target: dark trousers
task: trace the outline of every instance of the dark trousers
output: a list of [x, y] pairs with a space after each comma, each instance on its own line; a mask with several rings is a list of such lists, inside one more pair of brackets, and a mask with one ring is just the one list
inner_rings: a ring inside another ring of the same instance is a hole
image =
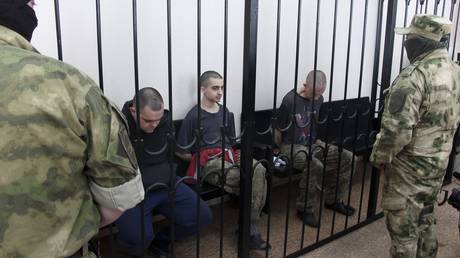
[[[119, 231], [118, 236], [119, 244], [129, 253], [133, 255], [138, 255], [143, 254], [141, 236], [141, 228], [143, 228], [145, 233], [145, 242], [144, 247], [146, 248], [152, 243], [161, 249], [167, 250], [168, 246], [171, 241], [170, 234], [170, 226], [163, 228], [155, 235], [152, 222], [152, 214], [161, 214], [170, 220], [174, 215], [175, 240], [179, 240], [188, 236], [194, 235], [198, 232], [197, 207], [197, 194], [191, 189], [183, 183], [177, 184], [174, 212], [170, 211], [170, 203], [167, 190], [163, 189], [146, 193], [144, 201], [144, 226], [141, 225], [141, 204], [127, 211], [116, 221], [116, 225]], [[200, 229], [210, 224], [212, 220], [212, 213], [208, 206], [204, 201], [200, 199], [199, 215], [200, 217]]]

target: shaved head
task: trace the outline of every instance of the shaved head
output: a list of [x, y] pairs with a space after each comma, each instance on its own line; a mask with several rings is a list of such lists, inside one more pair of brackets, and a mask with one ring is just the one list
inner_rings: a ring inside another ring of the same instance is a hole
[[315, 100], [320, 98], [324, 92], [326, 88], [326, 82], [327, 82], [325, 73], [322, 71], [318, 70], [314, 70], [309, 72], [304, 83], [303, 82], [303, 87], [299, 88], [298, 90], [298, 94], [299, 94], [303, 97], [309, 99], [315, 99]]
[[316, 84], [315, 89], [315, 91], [322, 92], [326, 91], [325, 90], [327, 81], [326, 76], [324, 72], [320, 70], [313, 70], [309, 72], [306, 78], [305, 84], [307, 88], [309, 88], [313, 89], [314, 82]]

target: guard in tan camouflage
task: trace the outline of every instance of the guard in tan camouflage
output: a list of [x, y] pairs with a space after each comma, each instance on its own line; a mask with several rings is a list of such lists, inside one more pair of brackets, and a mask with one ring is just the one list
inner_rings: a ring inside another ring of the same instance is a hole
[[396, 33], [408, 35], [404, 45], [411, 64], [404, 69], [385, 92], [385, 106], [380, 130], [370, 158], [372, 163], [384, 173], [385, 181], [382, 200], [382, 205], [386, 218], [386, 224], [392, 240], [390, 251], [391, 257], [437, 257], [437, 242], [435, 230], [436, 221], [433, 212], [435, 200], [441, 186], [452, 147], [453, 137], [459, 122], [460, 100], [460, 71], [458, 66], [450, 59], [446, 48], [447, 36], [451, 29], [451, 22], [446, 18], [430, 15], [416, 15], [408, 28], [395, 28]]
[[0, 258], [13, 258], [96, 257], [84, 247], [86, 243], [97, 233], [100, 226], [110, 223], [119, 217], [123, 211], [132, 207], [143, 200], [144, 192], [134, 153], [129, 140], [125, 123], [121, 115], [102, 94], [93, 81], [88, 77], [69, 65], [39, 54], [29, 42], [38, 22], [33, 9], [34, 1], [16, 0], [0, 0], [0, 191]]

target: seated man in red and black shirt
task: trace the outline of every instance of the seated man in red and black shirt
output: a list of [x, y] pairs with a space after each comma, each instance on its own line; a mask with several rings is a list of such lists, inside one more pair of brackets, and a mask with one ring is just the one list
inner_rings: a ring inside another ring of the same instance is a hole
[[[188, 112], [182, 123], [177, 142], [183, 146], [191, 145], [194, 140], [196, 129], [202, 128], [200, 145], [197, 143], [187, 150], [180, 148], [176, 154], [184, 160], [190, 162], [188, 171], [188, 175], [196, 177], [195, 170], [196, 166], [195, 162], [199, 161], [202, 173], [202, 178], [211, 185], [221, 186], [219, 176], [216, 172], [221, 172], [222, 158], [225, 158], [225, 169], [230, 168], [224, 177], [225, 182], [224, 187], [225, 191], [232, 194], [239, 195], [240, 169], [231, 167], [239, 164], [239, 151], [236, 151], [233, 147], [235, 136], [234, 116], [230, 111], [218, 103], [222, 97], [223, 91], [223, 80], [221, 75], [214, 71], [207, 71], [202, 74], [200, 78], [200, 83], [202, 95], [201, 106], [196, 105]], [[266, 169], [260, 164], [254, 168], [252, 186], [251, 216], [250, 233], [250, 249], [264, 250], [270, 247], [262, 238], [255, 225], [265, 204], [267, 191], [267, 182], [265, 176]], [[222, 156], [222, 140], [224, 141], [225, 149], [225, 154]], [[221, 126], [225, 125], [225, 135], [221, 135]], [[200, 148], [200, 156], [196, 155], [198, 151], [198, 145]], [[200, 119], [198, 122], [198, 112], [200, 112]]]

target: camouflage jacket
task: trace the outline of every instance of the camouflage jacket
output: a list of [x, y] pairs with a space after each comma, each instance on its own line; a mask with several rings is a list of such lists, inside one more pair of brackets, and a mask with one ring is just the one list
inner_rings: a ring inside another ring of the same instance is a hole
[[370, 160], [376, 165], [389, 164], [396, 158], [404, 159], [408, 170], [417, 173], [424, 173], [420, 177], [435, 178], [442, 177], [448, 161], [448, 157], [452, 147], [453, 136], [458, 125], [460, 117], [460, 77], [459, 68], [449, 57], [447, 52], [444, 48], [431, 51], [416, 58], [413, 63], [404, 69], [394, 81], [391, 87], [386, 90], [385, 105], [380, 132], [377, 137]]
[[143, 199], [144, 193], [134, 153], [129, 141], [126, 126], [121, 115], [102, 94], [93, 81], [71, 66], [39, 54], [27, 41], [18, 34], [0, 25], [0, 229], [0, 257], [41, 257], [66, 257], [74, 253], [86, 242], [99, 231], [100, 215], [96, 203], [101, 206], [123, 210], [133, 207]]

